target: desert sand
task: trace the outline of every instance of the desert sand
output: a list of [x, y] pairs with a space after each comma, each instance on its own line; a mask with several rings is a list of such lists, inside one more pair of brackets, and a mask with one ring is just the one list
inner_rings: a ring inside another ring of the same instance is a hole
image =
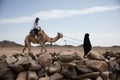
[[[55, 53], [53, 52], [57, 53], [61, 53], [59, 54], [67, 53], [65, 54], [70, 53], [76, 53], [82, 57], [84, 53], [83, 50], [83, 48], [81, 47], [77, 47], [63, 46], [55, 46], [51, 47], [47, 47], [47, 52], [45, 53]], [[15, 47], [11, 46], [13, 47], [0, 47], [0, 55], [6, 54], [5, 55], [9, 56], [13, 54], [19, 53], [20, 54], [26, 54], [28, 51], [28, 49], [25, 50], [25, 53], [22, 53], [22, 51], [23, 47]], [[102, 54], [106, 52], [114, 52], [112, 53], [120, 52], [120, 47], [93, 47], [92, 50], [95, 51], [96, 51]], [[33, 54], [37, 54], [42, 53], [40, 51], [40, 47], [33, 47], [32, 46], [31, 51]]]

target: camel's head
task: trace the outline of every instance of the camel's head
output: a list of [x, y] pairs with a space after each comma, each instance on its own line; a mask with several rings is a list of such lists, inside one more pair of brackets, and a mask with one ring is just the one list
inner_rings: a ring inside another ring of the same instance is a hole
[[63, 34], [58, 32], [58, 34], [59, 38], [63, 38]]

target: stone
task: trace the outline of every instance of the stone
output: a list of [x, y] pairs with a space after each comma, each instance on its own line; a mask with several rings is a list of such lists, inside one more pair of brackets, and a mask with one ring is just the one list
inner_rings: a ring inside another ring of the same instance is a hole
[[83, 60], [78, 60], [80, 61], [75, 61], [76, 65], [85, 65], [85, 61]]
[[9, 67], [9, 68], [14, 71], [18, 73], [21, 72], [25, 71], [24, 67], [21, 65], [11, 64], [7, 66]]
[[[99, 76], [95, 79], [98, 80], [104, 80]], [[106, 80], [108, 80], [107, 78]]]
[[67, 55], [63, 54], [65, 55], [59, 55], [59, 61], [64, 62], [64, 63], [71, 62], [77, 58], [77, 55], [75, 54], [65, 54]]
[[23, 71], [25, 72], [20, 72], [18, 75], [16, 80], [27, 80], [27, 72]]
[[85, 65], [77, 65], [76, 67], [79, 72], [83, 74], [88, 73], [94, 72], [92, 70]]
[[112, 72], [109, 77], [110, 77], [110, 80], [117, 80], [117, 73], [116, 72]]
[[89, 59], [97, 60], [101, 60], [105, 61], [106, 60], [104, 56], [101, 54], [95, 51], [90, 51], [87, 56]]
[[77, 78], [77, 80], [81, 80], [87, 78], [91, 78], [89, 79], [93, 78], [97, 78], [100, 74], [100, 72], [92, 72], [94, 73], [90, 73], [79, 75]]
[[11, 56], [9, 57], [7, 57], [6, 60], [8, 64], [11, 64], [17, 61], [17, 59], [15, 57]]
[[52, 62], [52, 56], [49, 54], [43, 54], [39, 56], [37, 60], [37, 61], [41, 66], [45, 67], [51, 64]]
[[18, 61], [13, 64], [17, 65], [25, 65], [30, 64], [30, 63], [32, 59], [29, 57], [22, 57], [22, 58], [18, 60]]
[[45, 76], [45, 69], [40, 69], [42, 70], [37, 71], [38, 77], [40, 78]]
[[39, 63], [34, 60], [33, 59], [30, 63], [29, 70], [36, 71], [37, 70], [41, 70], [42, 68], [43, 67], [39, 64], [37, 64]]
[[49, 65], [48, 67], [48, 71], [50, 74], [60, 72], [61, 68], [61, 66], [59, 62], [54, 62], [54, 63]]
[[103, 80], [109, 80], [109, 75], [111, 74], [107, 71], [105, 72], [101, 72], [101, 75], [99, 76], [101, 76]]
[[117, 80], [120, 80], [120, 73], [117, 77]]
[[117, 61], [116, 59], [114, 60], [109, 62], [109, 67], [111, 71], [116, 72], [116, 73], [120, 71], [120, 66]]
[[34, 53], [29, 53], [29, 54], [34, 61], [36, 59], [34, 55], [32, 54]]
[[13, 55], [12, 56], [16, 58], [24, 57], [23, 56], [23, 54], [21, 53], [13, 53]]
[[6, 60], [4, 59], [0, 61], [0, 71], [4, 68], [8, 66], [8, 64]]
[[89, 78], [84, 78], [86, 79], [81, 79], [84, 80], [92, 80]]
[[50, 80], [50, 77], [43, 77], [38, 80]]
[[28, 71], [28, 80], [38, 80], [38, 77], [35, 71]]
[[0, 57], [0, 61], [7, 58], [7, 56], [5, 55], [1, 55]]
[[69, 66], [65, 65], [63, 66], [62, 67], [61, 74], [65, 77], [69, 79], [76, 79], [77, 78], [77, 74], [75, 70], [74, 66]]
[[108, 64], [106, 62], [97, 60], [86, 60], [86, 64], [88, 67], [94, 71], [102, 71], [100, 72], [108, 71]]
[[1, 71], [0, 72], [0, 79], [6, 80], [16, 80], [15, 77], [16, 79], [16, 75], [8, 68], [6, 66], [4, 69], [3, 67]]
[[63, 80], [63, 75], [62, 75], [59, 73], [54, 73], [54, 74], [50, 76], [50, 80]]
[[20, 59], [16, 62], [12, 64], [8, 65], [11, 69], [17, 72], [21, 72], [22, 70], [22, 72], [29, 69], [29, 67], [31, 63], [31, 58], [29, 57], [24, 57]]

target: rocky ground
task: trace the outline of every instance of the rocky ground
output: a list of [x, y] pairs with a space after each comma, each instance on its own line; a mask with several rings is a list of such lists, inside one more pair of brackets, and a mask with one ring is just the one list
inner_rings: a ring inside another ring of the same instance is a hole
[[120, 67], [119, 63], [120, 59], [120, 48], [118, 47], [93, 47], [92, 50], [86, 58], [83, 58], [83, 51], [82, 47], [59, 46], [55, 46], [51, 47], [47, 47], [47, 53], [41, 53], [39, 47], [32, 47], [32, 53], [27, 53], [27, 49], [24, 54], [23, 52], [22, 54], [22, 48], [24, 47], [0, 47], [0, 80], [118, 80], [120, 79], [119, 70], [120, 72]]
[[83, 51], [82, 47], [63, 46], [59, 46], [47, 47], [47, 52], [45, 53], [41, 53], [40, 51], [40, 47], [32, 47], [32, 53], [28, 53], [26, 49], [25, 53], [22, 53], [22, 50], [23, 46], [21, 46], [14, 44], [14, 42], [7, 44], [7, 46], [4, 46], [5, 43], [6, 45], [6, 42], [4, 42], [4, 45], [3, 42], [1, 47], [0, 45], [0, 80], [120, 80], [120, 47], [116, 46], [112, 47], [93, 47], [91, 51], [87, 57], [85, 58], [83, 58]]

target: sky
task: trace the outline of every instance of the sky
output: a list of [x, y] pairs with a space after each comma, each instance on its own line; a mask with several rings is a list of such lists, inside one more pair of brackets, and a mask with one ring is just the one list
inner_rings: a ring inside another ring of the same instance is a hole
[[92, 46], [109, 46], [120, 45], [120, 0], [0, 0], [0, 41], [7, 40], [13, 41], [18, 43], [20, 44], [24, 44], [24, 40], [26, 35], [28, 35], [33, 26], [33, 23], [36, 17], [40, 18], [39, 24], [38, 24], [46, 33], [49, 37], [55, 37], [57, 34], [58, 31], [64, 35], [63, 39], [61, 39], [54, 43], [54, 44], [65, 45], [73, 45], [77, 46], [83, 44], [84, 37], [85, 33], [89, 33], [90, 35], [90, 39]]

